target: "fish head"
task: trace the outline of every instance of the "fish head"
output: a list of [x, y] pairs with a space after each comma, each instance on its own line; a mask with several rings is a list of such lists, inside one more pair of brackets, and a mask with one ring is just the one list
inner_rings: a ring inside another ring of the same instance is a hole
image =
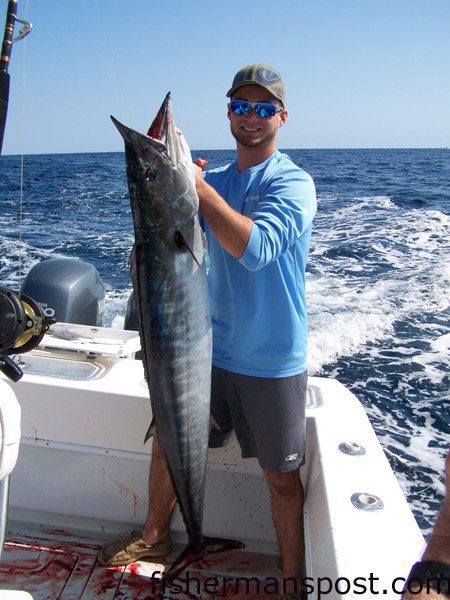
[[129, 190], [136, 230], [175, 227], [193, 217], [198, 211], [198, 199], [195, 189], [195, 181], [189, 149], [182, 134], [175, 126], [172, 115], [170, 92], [166, 97], [146, 135], [124, 125], [111, 116], [112, 120], [124, 139]]

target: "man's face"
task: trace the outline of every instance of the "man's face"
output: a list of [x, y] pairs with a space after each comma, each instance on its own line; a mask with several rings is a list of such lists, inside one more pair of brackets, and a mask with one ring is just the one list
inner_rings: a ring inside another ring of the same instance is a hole
[[[283, 110], [277, 113], [271, 118], [261, 118], [252, 110], [245, 116], [236, 115], [232, 113], [228, 104], [228, 117], [230, 121], [230, 126], [232, 134], [238, 143], [246, 147], [254, 147], [270, 145], [271, 143], [275, 144], [276, 134], [279, 128], [286, 122], [287, 116], [287, 111]], [[237, 89], [233, 94], [231, 100], [245, 100], [252, 103], [261, 102], [268, 102], [278, 105], [282, 105], [279, 101], [273, 97], [269, 91], [258, 85], [245, 85]]]

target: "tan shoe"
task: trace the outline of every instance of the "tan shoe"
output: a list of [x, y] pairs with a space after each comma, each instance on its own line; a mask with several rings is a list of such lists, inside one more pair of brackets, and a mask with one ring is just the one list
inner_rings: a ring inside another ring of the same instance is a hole
[[169, 555], [172, 549], [172, 545], [169, 534], [156, 543], [149, 545], [143, 540], [139, 532], [134, 531], [116, 541], [106, 545], [101, 549], [98, 555], [98, 561], [104, 566], [126, 566], [142, 559], [160, 558]]

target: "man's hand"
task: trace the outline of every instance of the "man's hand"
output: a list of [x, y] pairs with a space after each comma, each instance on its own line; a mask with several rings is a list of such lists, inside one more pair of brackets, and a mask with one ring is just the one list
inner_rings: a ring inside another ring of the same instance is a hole
[[198, 166], [203, 171], [206, 167], [208, 164], [208, 160], [205, 158], [201, 157], [194, 161], [194, 164]]
[[199, 190], [204, 182], [203, 175], [202, 173], [208, 164], [208, 160], [204, 158], [198, 158], [193, 164], [194, 171], [195, 177], [195, 181], [197, 193], [199, 194], [200, 190]]

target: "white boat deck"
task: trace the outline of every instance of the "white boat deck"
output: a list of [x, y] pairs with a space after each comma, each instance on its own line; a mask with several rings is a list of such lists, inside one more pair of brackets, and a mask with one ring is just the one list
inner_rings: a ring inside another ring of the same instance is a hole
[[[23, 356], [25, 374], [21, 381], [11, 386], [22, 408], [22, 436], [18, 462], [11, 476], [10, 504], [7, 540], [0, 566], [0, 589], [23, 589], [38, 599], [152, 598], [151, 573], [161, 568], [143, 561], [125, 569], [104, 569], [95, 561], [100, 546], [117, 535], [141, 527], [146, 515], [148, 473], [151, 445], [143, 446], [143, 438], [152, 414], [141, 363], [117, 351], [107, 352], [116, 334], [132, 346], [128, 333], [100, 330], [100, 340], [86, 349], [82, 339], [74, 339], [75, 350], [65, 347], [33, 351]], [[391, 597], [393, 580], [406, 576], [412, 563], [419, 557], [424, 541], [361, 404], [345, 387], [335, 380], [310, 377], [307, 410], [307, 460], [301, 471], [306, 494], [305, 517], [306, 573], [311, 585], [308, 599], [338, 600], [348, 580], [352, 586], [344, 596], [349, 599]], [[222, 585], [222, 576], [245, 578], [254, 577], [253, 583], [262, 593], [278, 574], [276, 538], [270, 515], [268, 492], [256, 460], [242, 460], [235, 439], [226, 448], [209, 452], [204, 524], [205, 535], [238, 539], [246, 543], [245, 551], [217, 554], [194, 566], [185, 575], [197, 578], [187, 589], [167, 593], [165, 597], [184, 598], [275, 598], [273, 594], [237, 592], [233, 578]], [[167, 562], [171, 562], [186, 540], [185, 527], [177, 511], [172, 522], [172, 538], [178, 546]], [[369, 591], [370, 576], [377, 579]], [[86, 328], [86, 336], [92, 336], [92, 328]], [[76, 338], [83, 328], [77, 325]], [[361, 595], [363, 584], [368, 591]]]
[[194, 565], [183, 574], [163, 596], [153, 584], [152, 573], [161, 571], [173, 561], [182, 546], [177, 544], [170, 556], [158, 563], [141, 561], [127, 567], [104, 568], [97, 561], [98, 551], [105, 542], [105, 537], [71, 529], [50, 529], [29, 524], [25, 535], [22, 522], [18, 531], [14, 525], [9, 530], [0, 569], [0, 590], [27, 590], [35, 600], [89, 600], [93, 599], [106, 600], [119, 599], [148, 600], [152, 598], [181, 599], [249, 598], [275, 598], [270, 594], [263, 594], [264, 590], [270, 591], [267, 577], [276, 579], [279, 574], [275, 555], [266, 555], [242, 550], [213, 555]]

